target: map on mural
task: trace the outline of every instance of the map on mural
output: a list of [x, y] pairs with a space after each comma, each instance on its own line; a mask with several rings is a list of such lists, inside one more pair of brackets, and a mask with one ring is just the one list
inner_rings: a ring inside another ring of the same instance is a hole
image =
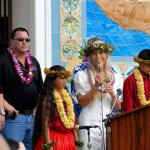
[[123, 28], [117, 23], [111, 19], [104, 13], [100, 7], [98, 7], [94, 1], [95, 0], [86, 0], [86, 6], [87, 24], [87, 28], [86, 37], [84, 38], [88, 39], [92, 37], [97, 36], [101, 38], [105, 41], [115, 46], [116, 50], [112, 53], [112, 56], [130, 56], [137, 55], [141, 49], [143, 49], [150, 48], [150, 35], [144, 32], [136, 30], [128, 30]]

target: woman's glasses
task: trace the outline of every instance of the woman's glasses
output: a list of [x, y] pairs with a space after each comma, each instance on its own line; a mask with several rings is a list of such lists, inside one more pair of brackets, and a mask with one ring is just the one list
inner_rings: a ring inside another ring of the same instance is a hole
[[32, 41], [28, 38], [17, 38], [19, 39], [14, 39], [12, 40], [16, 40], [20, 42], [24, 42], [24, 41], [28, 43], [28, 42]]

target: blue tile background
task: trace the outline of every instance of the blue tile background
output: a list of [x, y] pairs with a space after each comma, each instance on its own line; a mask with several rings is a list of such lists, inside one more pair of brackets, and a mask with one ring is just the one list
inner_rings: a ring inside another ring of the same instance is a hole
[[51, 34], [52, 38], [52, 65], [61, 64], [60, 59], [61, 59], [60, 56], [60, 23], [59, 19], [60, 21], [60, 14], [59, 16], [60, 9], [59, 11], [60, 7], [59, 8], [60, 4], [60, 1], [58, 0], [52, 0], [51, 3], [51, 19], [52, 27], [51, 32], [52, 30], [52, 36]]
[[126, 61], [131, 61], [131, 57], [134, 55], [138, 55], [138, 54], [141, 49], [150, 48], [150, 36], [147, 34], [143, 32], [135, 30], [128, 30], [124, 29], [118, 24], [109, 18], [104, 13], [96, 4], [93, 0], [86, 0], [86, 4], [87, 24], [87, 29], [86, 36], [83, 38], [87, 39], [92, 37], [97, 36], [101, 38], [105, 41], [115, 46], [116, 50], [112, 53], [112, 56], [118, 56], [118, 57], [114, 57], [113, 60], [117, 59], [118, 62], [119, 61], [125, 61], [120, 58], [119, 60], [119, 56], [129, 56], [127, 57], [126, 57]]
[[[133, 61], [132, 56], [138, 54], [140, 50], [146, 48], [150, 48], [150, 36], [146, 33], [134, 30], [126, 30], [124, 29], [115, 22], [109, 18], [104, 13], [95, 3], [94, 0], [82, 0], [82, 35], [83, 39], [87, 39], [92, 37], [97, 36], [101, 38], [107, 42], [114, 45], [117, 49], [113, 52], [111, 57], [112, 61], [120, 61], [120, 62], [124, 61], [128, 62], [129, 61]], [[51, 19], [52, 25], [52, 64], [60, 64], [65, 66], [67, 64], [61, 62], [60, 53], [60, 24], [60, 19], [59, 12], [60, 12], [59, 8], [60, 4], [60, 0], [52, 0], [51, 3], [51, 15], [52, 21]]]

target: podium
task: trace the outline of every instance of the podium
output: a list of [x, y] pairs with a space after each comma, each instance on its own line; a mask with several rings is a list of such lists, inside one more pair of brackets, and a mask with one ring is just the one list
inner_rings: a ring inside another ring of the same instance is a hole
[[[150, 105], [146, 105], [146, 106], [141, 107], [129, 112], [125, 112], [117, 116], [111, 118], [110, 121], [109, 125], [106, 129], [106, 149], [109, 150], [150, 150]], [[109, 129], [109, 133], [108, 131]]]

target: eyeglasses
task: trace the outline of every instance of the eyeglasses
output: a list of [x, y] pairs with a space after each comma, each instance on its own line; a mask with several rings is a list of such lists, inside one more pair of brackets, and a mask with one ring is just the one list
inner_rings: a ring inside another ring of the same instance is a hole
[[14, 40], [18, 40], [16, 41], [22, 42], [26, 41], [27, 43], [31, 41], [29, 38], [19, 38], [17, 39], [12, 39]]

